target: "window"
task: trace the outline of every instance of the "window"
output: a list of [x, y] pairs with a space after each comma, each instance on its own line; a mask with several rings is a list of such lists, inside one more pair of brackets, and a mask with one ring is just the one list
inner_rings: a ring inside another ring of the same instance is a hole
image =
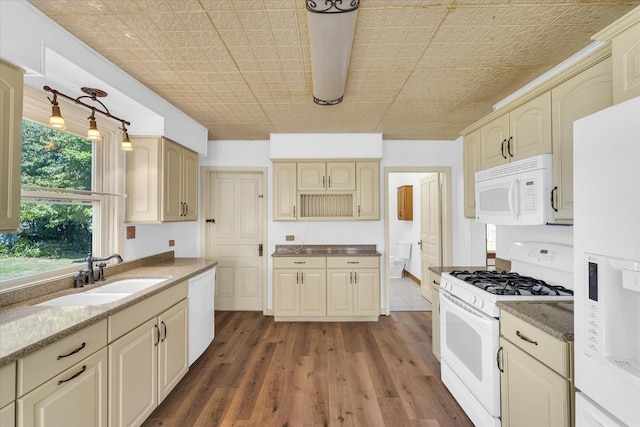
[[45, 93], [25, 87], [22, 156], [22, 190], [20, 231], [16, 233], [0, 233], [0, 290], [6, 289], [73, 272], [83, 267], [84, 258], [90, 253], [101, 256], [120, 251], [123, 222], [123, 201], [119, 191], [123, 186], [122, 172], [123, 156], [119, 149], [119, 136], [116, 124], [101, 120], [98, 125], [103, 137], [101, 142], [93, 143], [85, 138], [88, 123], [86, 119], [88, 112], [63, 103], [63, 112], [68, 129], [64, 131], [54, 130], [45, 125], [51, 111]]

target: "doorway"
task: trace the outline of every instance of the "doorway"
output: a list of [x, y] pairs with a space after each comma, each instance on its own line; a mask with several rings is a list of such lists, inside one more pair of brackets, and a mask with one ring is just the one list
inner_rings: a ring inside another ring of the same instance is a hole
[[[430, 300], [431, 292], [428, 279], [428, 266], [434, 264], [433, 260], [437, 259], [437, 265], [451, 265], [451, 175], [449, 167], [387, 167], [385, 171], [385, 241], [384, 259], [386, 267], [385, 282], [386, 296], [384, 304], [386, 315], [393, 311], [427, 311], [431, 309]], [[413, 199], [413, 214], [408, 221], [406, 215], [398, 215], [398, 209], [404, 205], [404, 200], [398, 205], [398, 193], [406, 193], [408, 187], [412, 187]], [[409, 260], [398, 256], [400, 247], [406, 248], [408, 243], [411, 249]], [[434, 224], [439, 225], [434, 232]], [[424, 188], [430, 188], [425, 193]], [[434, 258], [436, 252], [440, 255]], [[430, 183], [428, 187], [423, 184]]]
[[266, 169], [202, 168], [202, 213], [201, 224], [203, 232], [202, 251], [205, 257], [217, 261], [216, 275], [215, 310], [266, 311], [266, 287], [267, 281], [266, 270], [267, 225], [266, 198]]

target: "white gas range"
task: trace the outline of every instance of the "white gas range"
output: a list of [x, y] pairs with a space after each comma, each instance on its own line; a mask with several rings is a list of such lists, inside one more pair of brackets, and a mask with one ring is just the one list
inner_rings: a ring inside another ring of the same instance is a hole
[[441, 371], [442, 380], [475, 425], [500, 427], [500, 374], [496, 361], [499, 344], [499, 318], [500, 310], [496, 303], [506, 301], [569, 301], [573, 299], [573, 251], [571, 246], [537, 242], [513, 243], [508, 254], [512, 264], [510, 272], [482, 271], [455, 271], [442, 274], [440, 285]]

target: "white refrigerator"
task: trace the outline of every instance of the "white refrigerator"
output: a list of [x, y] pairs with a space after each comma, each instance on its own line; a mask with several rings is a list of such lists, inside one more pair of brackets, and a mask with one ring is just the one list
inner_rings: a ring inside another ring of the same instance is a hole
[[640, 426], [640, 97], [616, 105], [574, 122], [574, 324], [575, 382], [579, 391], [576, 397], [576, 426]]

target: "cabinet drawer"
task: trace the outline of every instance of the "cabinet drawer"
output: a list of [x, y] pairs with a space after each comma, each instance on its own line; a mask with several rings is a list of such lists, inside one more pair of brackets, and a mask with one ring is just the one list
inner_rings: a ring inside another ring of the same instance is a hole
[[105, 319], [99, 322], [60, 340], [18, 361], [17, 378], [17, 397], [21, 396], [95, 352], [107, 344], [107, 321]]
[[188, 282], [184, 281], [144, 300], [113, 315], [108, 318], [108, 342], [112, 342], [158, 314], [186, 298], [188, 294]]
[[502, 336], [552, 369], [566, 378], [570, 378], [569, 343], [556, 339], [545, 332], [516, 317], [507, 312], [501, 311], [500, 328]]
[[274, 257], [273, 260], [273, 268], [293, 268], [297, 269], [304, 268], [326, 268], [326, 257]]
[[327, 268], [347, 268], [351, 269], [358, 268], [379, 268], [379, 257], [327, 257]]
[[16, 366], [14, 362], [1, 368], [0, 369], [0, 409], [6, 405], [15, 400], [16, 396]]

